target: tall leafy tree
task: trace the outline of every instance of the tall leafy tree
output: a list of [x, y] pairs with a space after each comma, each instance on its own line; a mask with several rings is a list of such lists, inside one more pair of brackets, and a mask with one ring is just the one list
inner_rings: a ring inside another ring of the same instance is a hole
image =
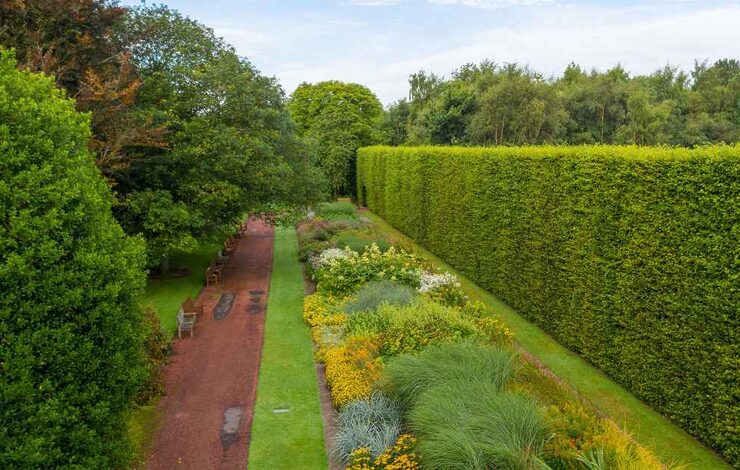
[[322, 178], [314, 168], [308, 147], [298, 139], [285, 104], [285, 96], [274, 78], [265, 77], [208, 28], [165, 7], [133, 9], [121, 34], [121, 41], [129, 44], [133, 60], [143, 79], [139, 106], [168, 129], [167, 148], [155, 150], [115, 175], [122, 203], [117, 209], [128, 232], [146, 235], [150, 263], [167, 270], [170, 255], [174, 250], [191, 249], [198, 240], [220, 232], [239, 218], [245, 211], [265, 202], [305, 203], [320, 197]]
[[302, 83], [293, 93], [289, 102], [290, 113], [297, 126], [300, 133], [315, 143], [318, 155], [317, 163], [327, 177], [334, 197], [340, 194], [353, 194], [355, 190], [354, 175], [355, 170], [356, 152], [359, 147], [369, 145], [379, 141], [377, 129], [382, 111], [382, 107], [376, 96], [367, 88], [361, 85], [336, 81], [328, 81], [315, 84]]
[[142, 112], [135, 106], [139, 89], [142, 84], [125, 45], [116, 40], [116, 33], [125, 19], [128, 10], [109, 0], [18, 0], [0, 3], [0, 45], [15, 49], [20, 68], [47, 73], [75, 99], [78, 111], [92, 112], [92, 135], [90, 146], [95, 154], [98, 166], [107, 174], [116, 169], [127, 166], [132, 160], [140, 156], [142, 149], [165, 146], [164, 134], [165, 129], [154, 122], [151, 115]]
[[112, 196], [87, 148], [90, 132], [88, 116], [75, 111], [73, 102], [44, 75], [18, 71], [11, 53], [0, 51], [0, 214], [0, 408], [0, 468], [124, 468], [130, 455], [125, 429], [125, 414], [146, 375], [142, 347], [145, 331], [137, 303], [144, 284], [144, 251], [140, 240], [127, 237], [111, 215]]

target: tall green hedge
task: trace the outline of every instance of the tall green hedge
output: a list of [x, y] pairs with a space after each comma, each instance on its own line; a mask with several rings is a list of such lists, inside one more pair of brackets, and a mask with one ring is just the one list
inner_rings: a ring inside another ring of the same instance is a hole
[[579, 146], [573, 147], [483, 148], [428, 147], [372, 147], [361, 149], [358, 164], [358, 197], [374, 212], [492, 292], [627, 388], [697, 437], [721, 451], [732, 464], [740, 467], [740, 216], [740, 146], [690, 149]]
[[130, 453], [125, 432], [125, 414], [147, 373], [143, 360], [142, 341], [145, 333], [138, 301], [144, 282], [142, 243], [126, 236], [111, 215], [112, 196], [87, 148], [90, 132], [89, 116], [75, 112], [74, 103], [46, 76], [18, 71], [11, 53], [0, 50], [0, 468], [13, 469], [69, 468], [90, 469], [126, 468]]

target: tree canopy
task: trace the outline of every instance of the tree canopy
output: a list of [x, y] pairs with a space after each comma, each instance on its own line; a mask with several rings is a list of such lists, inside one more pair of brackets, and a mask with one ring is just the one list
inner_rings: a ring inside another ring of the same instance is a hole
[[303, 83], [293, 93], [289, 102], [290, 112], [300, 134], [314, 142], [317, 155], [317, 163], [328, 179], [333, 195], [354, 193], [354, 172], [357, 148], [378, 142], [377, 128], [382, 111], [382, 106], [375, 95], [366, 87], [358, 84], [335, 81], [328, 81], [314, 84]]
[[409, 76], [409, 100], [401, 100], [388, 107], [381, 122], [380, 129], [383, 141], [390, 144], [524, 145], [535, 144], [618, 144], [695, 146], [710, 143], [732, 143], [740, 141], [740, 61], [725, 59], [711, 64], [697, 62], [690, 76], [674, 67], [667, 66], [647, 76], [632, 76], [619, 65], [604, 72], [587, 72], [575, 64], [568, 65], [561, 78], [546, 78], [531, 69], [515, 64], [500, 65], [490, 61], [462, 66], [446, 80], [422, 71]]

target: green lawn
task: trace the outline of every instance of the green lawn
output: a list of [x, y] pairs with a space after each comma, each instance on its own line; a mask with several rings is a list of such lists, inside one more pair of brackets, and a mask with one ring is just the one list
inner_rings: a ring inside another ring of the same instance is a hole
[[168, 279], [152, 279], [148, 281], [143, 301], [152, 304], [156, 307], [162, 327], [165, 331], [174, 331], [176, 327], [176, 316], [181, 304], [189, 294], [194, 300], [204, 284], [205, 271], [217, 252], [222, 246], [222, 239], [215, 240], [203, 242], [197, 250], [191, 253], [180, 253], [173, 255], [171, 262], [173, 268], [187, 268], [191, 271], [190, 275], [184, 277]]
[[517, 341], [558, 376], [573, 386], [592, 403], [624, 428], [630, 431], [638, 442], [653, 449], [664, 463], [682, 465], [688, 469], [706, 470], [715, 469], [727, 469], [731, 467], [715, 453], [701, 444], [667, 419], [629, 393], [577, 355], [561, 346], [547, 334], [494, 296], [484, 290], [452, 268], [430, 252], [421, 247], [376, 215], [368, 211], [363, 213], [375, 223], [377, 229], [392, 240], [412, 249], [416, 254], [433, 262], [444, 269], [456, 274], [470, 297], [485, 303], [503, 320], [515, 335]]
[[[308, 328], [303, 322], [301, 313], [304, 294], [303, 280], [300, 263], [297, 258], [297, 240], [295, 230], [277, 228], [276, 232], [272, 276], [269, 293], [264, 342], [258, 382], [257, 397], [249, 452], [248, 467], [255, 470], [270, 469], [320, 469], [328, 467], [324, 449], [323, 426], [317, 382], [312, 353], [312, 345]], [[289, 410], [282, 413], [274, 410]]]

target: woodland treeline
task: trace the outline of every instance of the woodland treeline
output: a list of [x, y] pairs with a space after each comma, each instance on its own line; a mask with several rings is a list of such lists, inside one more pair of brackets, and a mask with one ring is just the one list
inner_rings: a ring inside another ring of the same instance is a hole
[[525, 66], [514, 64], [497, 64], [490, 61], [462, 66], [447, 79], [422, 71], [411, 75], [409, 96], [394, 103], [386, 109], [381, 125], [383, 143], [394, 145], [411, 144], [470, 145], [589, 144], [618, 144], [694, 146], [712, 143], [734, 143], [740, 141], [740, 61], [724, 58], [713, 63], [697, 62], [689, 73], [668, 65], [649, 75], [633, 76], [619, 64], [604, 72], [586, 70], [575, 64], [570, 64], [559, 78], [547, 78]]

